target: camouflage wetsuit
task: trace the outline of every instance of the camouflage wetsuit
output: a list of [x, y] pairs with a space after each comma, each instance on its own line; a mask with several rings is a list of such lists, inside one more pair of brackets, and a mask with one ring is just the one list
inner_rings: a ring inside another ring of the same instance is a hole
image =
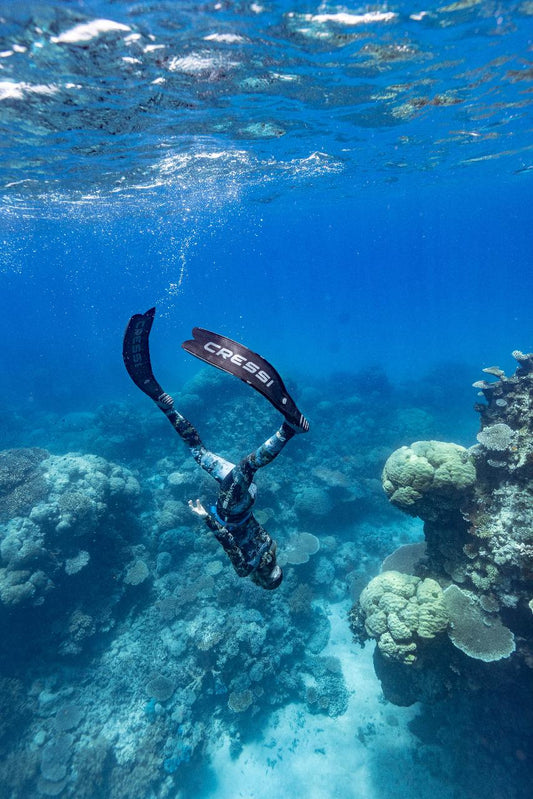
[[157, 403], [188, 447], [197, 463], [219, 483], [220, 489], [216, 505], [211, 508], [209, 512], [200, 506], [192, 508], [202, 515], [207, 525], [213, 532], [229, 557], [238, 576], [250, 576], [254, 582], [266, 589], [275, 589], [282, 581], [282, 571], [276, 561], [276, 545], [267, 532], [253, 516], [252, 509], [255, 499], [256, 487], [252, 480], [256, 471], [269, 463], [280, 453], [287, 441], [293, 437], [296, 431], [285, 421], [271, 438], [235, 465], [206, 449], [193, 425], [174, 408], [173, 400], [166, 392], [158, 398]]

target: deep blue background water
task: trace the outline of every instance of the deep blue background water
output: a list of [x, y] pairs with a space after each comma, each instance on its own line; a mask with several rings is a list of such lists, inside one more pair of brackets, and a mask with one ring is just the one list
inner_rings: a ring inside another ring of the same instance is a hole
[[[430, 370], [436, 362], [461, 360], [474, 369], [496, 363], [509, 366], [511, 349], [533, 349], [529, 300], [531, 293], [531, 50], [533, 19], [528, 3], [428, 3], [423, 11], [404, 2], [340, 7], [303, 2], [195, 4], [190, 2], [143, 4], [81, 0], [70, 2], [1, 4], [0, 122], [3, 138], [0, 277], [3, 397], [8, 401], [81, 407], [133, 392], [120, 361], [121, 334], [128, 316], [156, 304], [159, 315], [152, 342], [158, 373], [175, 384], [194, 368], [178, 349], [195, 323], [243, 340], [286, 372], [324, 374], [379, 363], [396, 381]], [[95, 32], [94, 21], [103, 18], [114, 30]]]
[[11, 219], [3, 226], [2, 291], [4, 306], [1, 322], [4, 397], [16, 403], [21, 397], [45, 404], [89, 407], [108, 396], [121, 397], [134, 393], [121, 363], [121, 335], [130, 314], [157, 305], [159, 314], [152, 338], [154, 363], [162, 381], [175, 387], [195, 367], [178, 347], [194, 325], [205, 326], [244, 342], [267, 357], [286, 375], [324, 374], [379, 364], [395, 381], [421, 376], [443, 361], [461, 361], [472, 367], [472, 379], [478, 379], [478, 368], [494, 364], [510, 367], [512, 350], [533, 348], [530, 303], [533, 280], [531, 271], [530, 176], [479, 174], [474, 184], [466, 180], [416, 187], [416, 179], [369, 187], [345, 199], [320, 193], [319, 186], [274, 199], [268, 204], [239, 201], [183, 217], [176, 208], [167, 216], [164, 204], [128, 214], [126, 218], [29, 220]]

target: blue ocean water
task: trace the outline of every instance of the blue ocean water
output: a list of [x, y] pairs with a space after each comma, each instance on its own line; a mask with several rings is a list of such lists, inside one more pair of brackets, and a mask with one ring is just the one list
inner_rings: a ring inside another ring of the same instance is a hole
[[[421, 537], [419, 523], [390, 509], [378, 483], [384, 461], [396, 447], [418, 439], [442, 439], [472, 446], [479, 426], [472, 384], [487, 366], [513, 370], [512, 350], [533, 351], [531, 255], [533, 3], [486, 0], [423, 3], [207, 2], [65, 0], [61, 2], [0, 2], [1, 250], [1, 449], [46, 449], [46, 491], [33, 473], [44, 455], [6, 461], [1, 536], [37, 546], [14, 567], [6, 544], [1, 569], [32, 573], [26, 595], [3, 595], [2, 691], [10, 719], [0, 730], [5, 765], [0, 796], [157, 797], [293, 796], [298, 789], [317, 799], [360, 799], [526, 797], [532, 755], [530, 731], [493, 749], [490, 725], [478, 731], [471, 762], [453, 740], [452, 727], [471, 737], [480, 709], [454, 698], [445, 715], [386, 705], [366, 650], [353, 646], [345, 617], [353, 600], [390, 550]], [[320, 540], [320, 553], [287, 567], [287, 586], [272, 599], [242, 586], [219, 550], [187, 515], [186, 500], [210, 492], [184, 447], [130, 380], [122, 364], [122, 336], [129, 317], [157, 306], [151, 344], [153, 371], [214, 448], [235, 460], [272, 432], [279, 420], [265, 401], [227, 376], [213, 376], [180, 349], [196, 325], [241, 341], [273, 362], [311, 422], [310, 435], [289, 444], [259, 488], [267, 525], [283, 550], [300, 530]], [[327, 512], [310, 509], [302, 498], [311, 478], [319, 482]], [[407, 768], [415, 775], [400, 789], [397, 781]]]

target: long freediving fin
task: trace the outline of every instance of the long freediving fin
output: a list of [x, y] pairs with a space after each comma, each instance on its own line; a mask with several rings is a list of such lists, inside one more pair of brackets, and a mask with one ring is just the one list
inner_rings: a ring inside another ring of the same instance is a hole
[[123, 360], [129, 374], [134, 383], [155, 402], [165, 393], [153, 375], [150, 358], [149, 345], [149, 336], [155, 313], [155, 307], [142, 314], [136, 314], [131, 317], [126, 328], [123, 341]]
[[290, 396], [280, 375], [269, 362], [243, 345], [219, 334], [195, 326], [192, 331], [193, 339], [185, 341], [181, 346], [188, 352], [201, 360], [237, 377], [251, 386], [268, 399], [275, 408], [282, 413], [289, 424], [303, 432], [309, 430], [309, 423], [298, 409], [294, 401]]

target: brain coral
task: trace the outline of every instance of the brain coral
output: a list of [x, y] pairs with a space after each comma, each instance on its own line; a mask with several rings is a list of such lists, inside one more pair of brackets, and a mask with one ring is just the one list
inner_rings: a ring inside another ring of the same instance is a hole
[[421, 639], [431, 639], [448, 627], [448, 618], [441, 588], [436, 581], [428, 578], [424, 579], [390, 570], [375, 577], [362, 592], [359, 600], [367, 633], [376, 640], [381, 653], [386, 657], [407, 664], [413, 664], [417, 658], [417, 647]]
[[423, 518], [431, 518], [440, 507], [446, 507], [446, 500], [455, 497], [473, 487], [477, 475], [471, 457], [465, 448], [457, 444], [434, 441], [418, 441], [408, 447], [404, 446], [395, 451], [386, 461], [382, 476], [383, 487], [391, 502], [408, 513]]

